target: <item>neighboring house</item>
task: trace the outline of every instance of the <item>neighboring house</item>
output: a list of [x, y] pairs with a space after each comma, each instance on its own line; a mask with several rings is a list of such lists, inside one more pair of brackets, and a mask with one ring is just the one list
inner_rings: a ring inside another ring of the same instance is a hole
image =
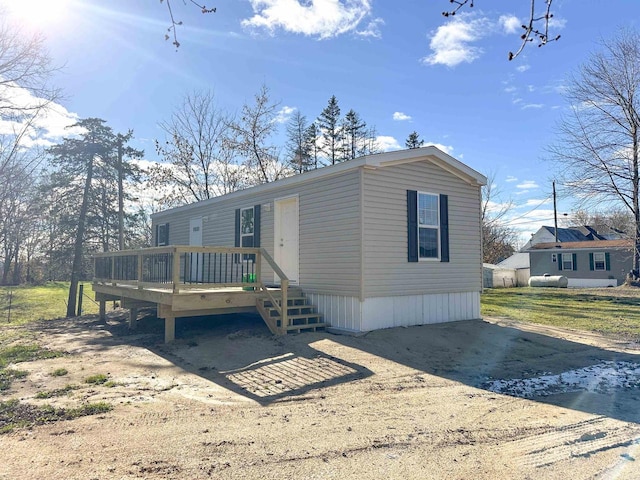
[[632, 245], [629, 240], [600, 240], [554, 243], [539, 243], [529, 249], [531, 277], [546, 274], [567, 276], [569, 282], [569, 287], [589, 287], [616, 286], [623, 283], [633, 264]]
[[[480, 212], [481, 188], [487, 182], [484, 176], [433, 146], [371, 155], [196, 203], [157, 213], [152, 216], [155, 245], [186, 245], [264, 247], [294, 285], [299, 286], [318, 309], [330, 327], [352, 331], [366, 331], [383, 328], [479, 318], [482, 274]], [[278, 282], [272, 270], [266, 269], [263, 277]]]

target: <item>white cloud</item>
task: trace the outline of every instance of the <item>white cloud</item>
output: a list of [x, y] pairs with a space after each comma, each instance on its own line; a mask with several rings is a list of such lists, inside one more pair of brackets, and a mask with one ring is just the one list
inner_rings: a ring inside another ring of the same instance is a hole
[[517, 91], [517, 88], [514, 86], [510, 85], [510, 86], [505, 87], [504, 92], [507, 93], [513, 93]]
[[553, 202], [552, 201], [551, 197], [546, 199], [529, 199], [524, 203], [519, 205], [519, 207], [535, 207], [546, 204]]
[[278, 123], [286, 123], [290, 118], [292, 114], [296, 109], [296, 107], [292, 107], [284, 105], [279, 111], [278, 111], [275, 118], [275, 122]]
[[[567, 22], [566, 19], [559, 18], [554, 16], [549, 21], [549, 28], [554, 29], [563, 29], [566, 25]], [[554, 35], [550, 35], [551, 38]]]
[[367, 26], [362, 30], [357, 30], [356, 35], [367, 38], [381, 38], [382, 35], [380, 30], [381, 26], [385, 24], [384, 20], [381, 18], [375, 18], [369, 22]]
[[412, 117], [402, 112], [394, 112], [393, 115], [393, 120], [396, 121], [407, 121], [412, 119]]
[[513, 34], [519, 32], [522, 24], [520, 20], [516, 16], [510, 15], [501, 15], [498, 21], [504, 32], [508, 34]]
[[539, 186], [535, 181], [531, 180], [526, 180], [521, 183], [517, 185], [516, 184], [516, 188], [521, 189], [532, 189], [539, 188]]
[[544, 107], [544, 104], [541, 104], [534, 103], [530, 104], [526, 104], [521, 107], [523, 109], [540, 109]]
[[376, 144], [378, 148], [384, 152], [403, 149], [403, 147], [399, 144], [398, 140], [391, 136], [386, 136], [382, 135], [376, 137]]
[[278, 28], [288, 32], [317, 37], [324, 39], [334, 37], [355, 30], [363, 19], [371, 14], [371, 7], [370, 0], [308, 0], [301, 2], [297, 0], [250, 0], [254, 15], [250, 18], [241, 21], [243, 28], [264, 29], [273, 35]]
[[[452, 156], [454, 148], [453, 147], [449, 145], [449, 146], [438, 143], [430, 142], [425, 142], [424, 146], [428, 146], [431, 145], [436, 147], [446, 153]], [[458, 158], [462, 158], [463, 156], [458, 154]]]
[[509, 183], [518, 181], [518, 178], [514, 176], [508, 175], [510, 176], [507, 176], [505, 181]]
[[530, 69], [531, 68], [530, 65], [526, 64], [522, 64], [524, 65], [520, 65], [515, 69], [519, 72], [522, 73]]
[[[79, 121], [78, 115], [69, 111], [62, 105], [55, 103], [49, 103], [46, 107], [42, 108], [29, 125], [29, 119], [14, 119], [0, 118], [0, 134], [11, 135], [21, 132], [25, 133], [20, 144], [25, 147], [40, 146], [51, 146], [63, 137], [79, 133], [79, 131], [67, 128]], [[34, 96], [29, 91], [14, 84], [10, 84], [0, 87], [0, 107], [21, 108], [31, 109], [35, 113], [39, 106], [46, 104], [46, 100]]]
[[423, 62], [432, 65], [440, 64], [452, 67], [464, 62], [470, 63], [475, 60], [484, 52], [478, 47], [473, 46], [472, 43], [477, 41], [486, 35], [491, 27], [489, 20], [483, 17], [478, 18], [472, 15], [461, 15], [455, 17], [451, 20], [438, 28], [431, 38], [430, 44], [430, 48], [434, 53], [422, 59]]

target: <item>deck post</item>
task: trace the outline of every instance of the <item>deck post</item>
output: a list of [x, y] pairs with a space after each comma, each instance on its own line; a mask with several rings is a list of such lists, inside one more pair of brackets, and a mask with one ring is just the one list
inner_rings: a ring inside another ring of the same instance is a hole
[[130, 308], [129, 317], [129, 329], [136, 329], [137, 327], [137, 321], [138, 309], [134, 307]]
[[180, 253], [177, 248], [174, 247], [173, 250], [172, 274], [173, 292], [175, 293], [179, 293], [180, 273]]
[[283, 335], [287, 335], [288, 319], [288, 291], [289, 281], [286, 279], [282, 279], [281, 282], [281, 331]]
[[137, 275], [138, 289], [142, 289], [144, 287], [142, 286], [143, 280], [143, 256], [142, 252], [139, 252], [137, 256]]
[[99, 299], [99, 317], [100, 321], [106, 321], [106, 301], [101, 299], [100, 301]]
[[175, 340], [175, 316], [165, 316], [165, 343], [169, 343]]

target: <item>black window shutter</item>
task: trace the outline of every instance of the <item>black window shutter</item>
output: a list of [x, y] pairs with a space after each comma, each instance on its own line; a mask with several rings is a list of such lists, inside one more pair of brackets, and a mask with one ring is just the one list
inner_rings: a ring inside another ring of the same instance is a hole
[[155, 233], [154, 246], [159, 246], [159, 241], [160, 243], [159, 236], [159, 226], [157, 223], [155, 226]]
[[593, 271], [594, 271], [594, 255], [593, 253], [589, 253], [589, 260], [590, 270]]
[[241, 239], [240, 234], [240, 209], [236, 209], [235, 212], [235, 247], [241, 247], [240, 243]]
[[407, 190], [407, 204], [408, 226], [408, 262], [418, 262], [418, 229], [417, 206], [417, 191], [411, 190]]
[[254, 238], [253, 247], [260, 247], [260, 237], [261, 211], [261, 207], [259, 204], [254, 206]]
[[605, 261], [606, 271], [610, 271], [610, 266], [611, 268], [610, 261], [610, 253], [606, 252], [605, 255]]
[[572, 258], [573, 268], [574, 271], [577, 271], [577, 254], [573, 253], [575, 254], [572, 254]]
[[165, 245], [169, 245], [169, 223], [166, 223], [165, 226], [165, 238], [164, 243]]
[[441, 262], [449, 262], [449, 232], [448, 209], [448, 196], [444, 194], [440, 194], [440, 228], [441, 258]]
[[562, 258], [562, 254], [560, 253], [558, 254], [557, 255], [558, 264], [558, 268], [561, 272], [563, 269]]

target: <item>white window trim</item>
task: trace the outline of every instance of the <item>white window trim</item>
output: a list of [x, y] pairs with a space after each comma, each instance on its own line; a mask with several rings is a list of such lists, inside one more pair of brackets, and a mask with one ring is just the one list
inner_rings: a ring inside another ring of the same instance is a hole
[[[606, 271], [606, 254], [603, 252], [593, 252], [593, 259], [594, 271]], [[601, 263], [602, 261], [602, 268], [597, 268], [597, 265], [598, 261], [595, 257], [599, 255], [603, 256], [602, 257]]]
[[[441, 237], [440, 232], [441, 228], [440, 221], [441, 223], [440, 214], [440, 195], [435, 193], [418, 191], [416, 200], [417, 204], [416, 206], [417, 218], [417, 237], [418, 261], [420, 262], [424, 261], [429, 262], [439, 262], [441, 257]], [[420, 221], [420, 195], [428, 195], [436, 197], [437, 203], [436, 214], [437, 212], [437, 226], [431, 225], [422, 225], [423, 228], [430, 228], [436, 230], [437, 242], [437, 251], [438, 253], [436, 257], [420, 257], [420, 230], [421, 226]]]
[[[573, 259], [573, 254], [571, 253], [565, 253], [561, 255], [562, 269], [564, 271], [572, 271], [574, 270]], [[571, 268], [566, 268], [565, 266], [565, 262], [569, 262], [571, 264]], [[566, 255], [569, 260], [564, 260]]]

